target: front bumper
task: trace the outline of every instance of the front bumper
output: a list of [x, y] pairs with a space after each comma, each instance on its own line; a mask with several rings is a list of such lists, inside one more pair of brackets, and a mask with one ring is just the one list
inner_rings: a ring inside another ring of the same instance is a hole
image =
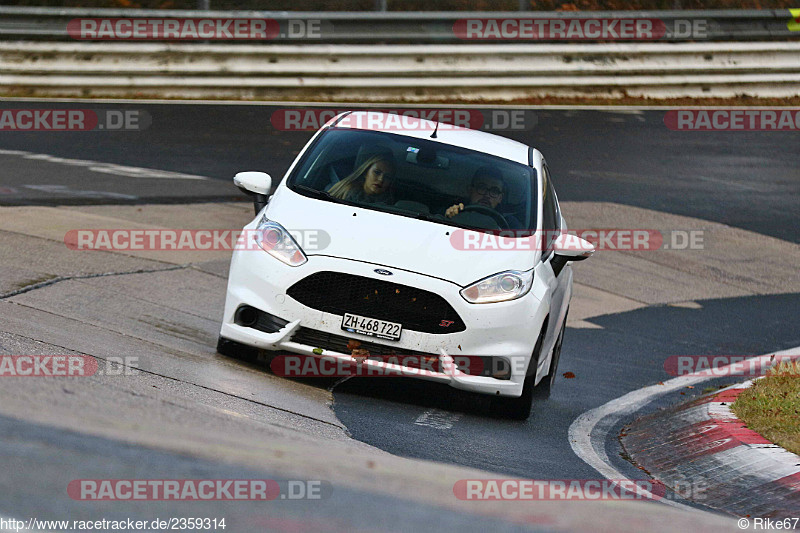
[[[299, 267], [288, 267], [260, 250], [241, 250], [234, 253], [231, 263], [224, 315], [220, 335], [225, 338], [255, 347], [272, 351], [324, 356], [349, 361], [353, 360], [351, 354], [334, 351], [295, 342], [291, 337], [302, 327], [418, 353], [435, 354], [442, 363], [443, 372], [416, 372], [411, 368], [368, 359], [362, 363], [379, 371], [400, 372], [404, 375], [447, 384], [459, 389], [486, 394], [513, 397], [520, 397], [533, 348], [548, 309], [541, 301], [547, 290], [535, 284], [528, 294], [516, 300], [492, 304], [469, 304], [459, 295], [460, 287], [450, 282], [424, 275], [375, 264], [324, 256], [309, 256], [308, 262]], [[331, 271], [378, 279], [375, 268], [390, 268], [394, 274], [392, 281], [439, 294], [454, 308], [466, 325], [466, 330], [454, 333], [435, 334], [404, 330], [399, 341], [389, 341], [341, 330], [341, 316], [309, 308], [285, 294], [287, 289], [300, 280], [316, 272]], [[499, 379], [462, 373], [451, 359], [458, 356], [501, 356], [511, 363], [511, 379]], [[280, 331], [269, 333], [236, 324], [234, 318], [237, 309], [244, 304], [289, 321]]]

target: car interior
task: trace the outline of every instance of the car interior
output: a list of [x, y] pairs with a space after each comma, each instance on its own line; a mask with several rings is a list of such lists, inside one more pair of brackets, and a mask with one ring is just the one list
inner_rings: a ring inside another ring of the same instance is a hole
[[[476, 170], [487, 163], [487, 156], [440, 146], [436, 143], [392, 135], [348, 131], [346, 135], [337, 136], [322, 149], [314, 152], [298, 175], [300, 184], [325, 192], [360, 167], [369, 158], [377, 154], [390, 154], [395, 164], [393, 205], [381, 205], [379, 209], [406, 214], [423, 214], [446, 221], [444, 214], [447, 208], [460, 202], [467, 204], [472, 178]], [[495, 210], [503, 216], [512, 215], [524, 224], [528, 219], [528, 200], [531, 191], [529, 175], [517, 164], [491, 160], [502, 174], [505, 192], [503, 201]], [[497, 217], [476, 211], [468, 210], [453, 217], [452, 221], [459, 225], [488, 230], [509, 229], [498, 222]]]

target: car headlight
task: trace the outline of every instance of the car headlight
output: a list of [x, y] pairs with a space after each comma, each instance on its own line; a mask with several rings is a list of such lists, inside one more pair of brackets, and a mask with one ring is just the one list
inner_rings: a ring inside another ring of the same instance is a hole
[[518, 271], [508, 271], [499, 273], [480, 280], [461, 290], [460, 293], [464, 299], [471, 303], [491, 303], [511, 300], [519, 298], [528, 293], [532, 286], [533, 278], [533, 270], [524, 272]]
[[290, 266], [299, 266], [307, 262], [307, 258], [303, 251], [286, 229], [276, 222], [269, 220], [265, 215], [258, 224], [253, 236], [253, 238], [258, 246], [273, 257]]

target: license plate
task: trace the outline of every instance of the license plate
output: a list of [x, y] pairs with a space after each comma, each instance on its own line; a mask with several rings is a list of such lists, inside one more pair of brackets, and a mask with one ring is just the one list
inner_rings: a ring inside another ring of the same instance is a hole
[[344, 314], [342, 322], [341, 328], [349, 332], [367, 335], [390, 340], [399, 340], [402, 330], [402, 324], [346, 313]]

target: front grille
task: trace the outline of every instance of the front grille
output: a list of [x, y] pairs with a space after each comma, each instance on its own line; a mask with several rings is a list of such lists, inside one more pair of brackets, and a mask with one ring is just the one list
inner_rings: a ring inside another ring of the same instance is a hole
[[440, 295], [417, 288], [381, 280], [335, 272], [318, 272], [299, 281], [289, 288], [287, 294], [302, 304], [314, 309], [338, 315], [351, 313], [377, 319], [400, 323], [404, 329], [427, 333], [440, 334], [460, 332], [465, 330], [466, 326], [453, 308]]

